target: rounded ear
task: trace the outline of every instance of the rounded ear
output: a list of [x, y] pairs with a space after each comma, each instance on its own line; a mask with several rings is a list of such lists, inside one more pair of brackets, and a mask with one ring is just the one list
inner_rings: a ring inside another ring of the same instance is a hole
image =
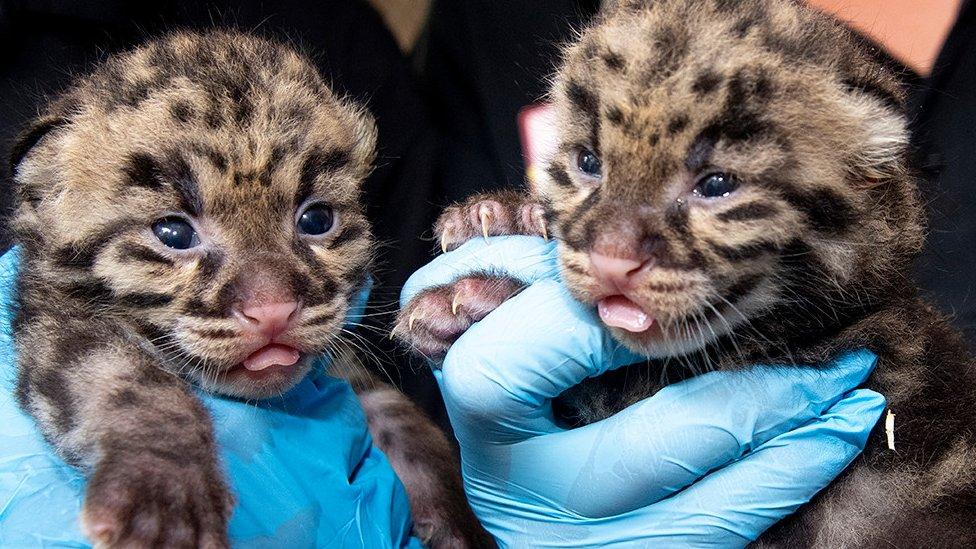
[[377, 152], [378, 129], [373, 115], [363, 107], [355, 107], [355, 140], [352, 156], [357, 163], [365, 168], [366, 172], [372, 170]]
[[858, 153], [851, 161], [850, 169], [856, 178], [868, 183], [883, 180], [904, 173], [909, 143], [908, 121], [904, 111], [878, 99], [875, 95], [858, 90], [849, 92], [848, 107], [861, 123], [864, 134]]
[[12, 147], [9, 161], [10, 173], [15, 175], [17, 167], [37, 144], [52, 131], [66, 124], [68, 120], [65, 116], [48, 114], [34, 120], [20, 134], [15, 140]]

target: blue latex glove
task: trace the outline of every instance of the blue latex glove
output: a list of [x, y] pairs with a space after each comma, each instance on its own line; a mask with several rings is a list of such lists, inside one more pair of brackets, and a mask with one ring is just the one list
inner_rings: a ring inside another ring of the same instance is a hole
[[[321, 374], [312, 374], [283, 397], [249, 404], [205, 394], [200, 395], [212, 414], [223, 465], [237, 502], [229, 527], [233, 547], [421, 547], [418, 539], [410, 537], [410, 516], [406, 493], [385, 457], [372, 444], [358, 400], [347, 383]], [[84, 495], [85, 479], [61, 460], [43, 440], [32, 419], [17, 407], [12, 394], [15, 377], [14, 353], [10, 333], [10, 305], [17, 268], [16, 250], [0, 257], [0, 465], [0, 547], [91, 547], [79, 530], [78, 518]], [[359, 316], [369, 289], [360, 295]]]
[[459, 337], [436, 374], [460, 446], [466, 490], [477, 515], [503, 546], [562, 547], [618, 545], [741, 547], [823, 489], [860, 453], [886, 404], [882, 395], [858, 387], [873, 369], [876, 357], [867, 351], [853, 352], [820, 369], [757, 366], [739, 373], [713, 372], [678, 383], [604, 421], [567, 431], [554, 422], [550, 399], [584, 379], [640, 360], [615, 342], [592, 310], [573, 299], [559, 279], [555, 244], [524, 236], [472, 241], [421, 269], [409, 280], [401, 296], [402, 306], [424, 288], [447, 283], [471, 272], [506, 272], [531, 285]]

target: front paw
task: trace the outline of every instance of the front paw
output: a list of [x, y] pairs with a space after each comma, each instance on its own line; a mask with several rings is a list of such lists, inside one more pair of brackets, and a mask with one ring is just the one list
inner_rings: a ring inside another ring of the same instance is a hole
[[430, 288], [420, 293], [400, 312], [393, 333], [414, 351], [430, 359], [442, 358], [454, 342], [474, 323], [481, 320], [505, 301], [520, 291], [525, 285], [522, 281], [510, 277], [491, 275], [473, 275], [457, 280], [451, 284]]
[[138, 455], [108, 457], [99, 463], [89, 481], [82, 516], [83, 532], [99, 547], [122, 547], [129, 548], [158, 547], [219, 549], [229, 547], [227, 525], [233, 506], [233, 500], [217, 468], [188, 462], [189, 456], [175, 452], [161, 457]]
[[435, 226], [435, 232], [440, 240], [442, 251], [446, 252], [454, 249], [471, 239], [481, 237], [512, 235], [521, 235], [549, 237], [545, 212], [541, 204], [529, 196], [511, 191], [476, 195], [461, 203], [449, 207], [442, 213]]

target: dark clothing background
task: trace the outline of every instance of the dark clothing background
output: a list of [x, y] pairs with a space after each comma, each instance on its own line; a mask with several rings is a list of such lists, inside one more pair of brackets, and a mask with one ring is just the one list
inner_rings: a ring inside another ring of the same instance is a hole
[[[558, 47], [597, 10], [598, 0], [435, 0], [427, 32], [411, 60], [403, 56], [376, 13], [367, 4], [354, 0], [239, 0], [134, 2], [125, 0], [0, 0], [0, 153], [7, 158], [11, 138], [35, 114], [47, 95], [56, 93], [99, 60], [166, 31], [181, 28], [235, 27], [290, 41], [312, 56], [323, 73], [337, 88], [365, 103], [377, 118], [379, 129], [379, 165], [367, 183], [366, 195], [376, 235], [384, 242], [371, 311], [390, 310], [407, 275], [431, 258], [435, 245], [429, 230], [441, 207], [475, 192], [522, 184], [523, 167], [515, 118], [520, 107], [544, 98], [545, 82], [555, 67]], [[976, 343], [976, 303], [973, 280], [976, 269], [976, 200], [970, 191], [976, 170], [976, 8], [969, 0], [928, 85], [913, 85], [913, 120], [917, 149], [928, 180], [923, 191], [933, 211], [929, 250], [920, 263], [919, 278], [944, 310], [957, 314], [957, 324]], [[425, 364], [413, 363], [381, 335], [367, 333], [388, 374], [446, 427], [440, 398]], [[12, 203], [8, 174], [4, 174], [0, 205], [5, 213]], [[10, 245], [8, 233], [1, 232], [0, 247]]]

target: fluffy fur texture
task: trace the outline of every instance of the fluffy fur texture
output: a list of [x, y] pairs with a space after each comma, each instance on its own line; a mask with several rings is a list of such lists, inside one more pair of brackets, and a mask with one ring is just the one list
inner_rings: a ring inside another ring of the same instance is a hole
[[[288, 47], [245, 34], [174, 34], [108, 60], [52, 103], [18, 141], [12, 161], [20, 200], [14, 223], [23, 252], [16, 337], [19, 360], [18, 399], [61, 455], [91, 475], [82, 514], [86, 533], [99, 544], [125, 546], [226, 547], [226, 525], [233, 503], [217, 463], [210, 419], [189, 385], [237, 397], [260, 398], [285, 392], [307, 373], [316, 354], [338, 354], [343, 347], [343, 325], [351, 300], [363, 285], [374, 245], [360, 199], [360, 188], [374, 157], [375, 128], [362, 108], [334, 94], [309, 62]], [[446, 439], [403, 395], [358, 373], [353, 381], [367, 412], [370, 429], [406, 484], [420, 535], [436, 547], [490, 544], [464, 500], [458, 468]], [[241, 362], [271, 341], [301, 352], [297, 364], [251, 372]], [[198, 245], [185, 250], [165, 246], [153, 229], [159, 219], [180, 219], [195, 230]], [[254, 332], [249, 311], [284, 303], [295, 305], [291, 315], [271, 334]], [[297, 220], [311, 204], [324, 208], [335, 222], [322, 234], [301, 233]]]
[[[888, 451], [882, 424], [874, 430], [864, 454], [832, 485], [757, 542], [760, 547], [857, 547], [972, 546], [976, 541], [976, 472], [976, 367], [961, 336], [919, 295], [910, 277], [910, 264], [923, 245], [923, 215], [908, 162], [904, 97], [895, 76], [874, 48], [823, 14], [789, 0], [658, 0], [615, 2], [567, 48], [552, 89], [561, 145], [531, 196], [482, 196], [452, 209], [441, 222], [448, 248], [478, 234], [485, 209], [503, 212], [487, 215], [492, 234], [544, 232], [519, 222], [519, 214], [540, 205], [545, 212], [545, 232], [558, 238], [563, 278], [578, 299], [595, 305], [620, 296], [655, 320], [648, 330], [611, 329], [620, 342], [650, 358], [647, 364], [616, 371], [572, 389], [556, 403], [567, 417], [584, 423], [597, 420], [655, 392], [661, 382], [715, 368], [731, 369], [754, 363], [820, 364], [847, 349], [868, 347], [880, 357], [878, 367], [866, 385], [884, 394], [897, 417], [895, 451]], [[480, 300], [467, 294], [458, 316], [442, 305], [456, 290], [450, 286], [420, 296], [403, 311], [398, 333], [427, 355], [441, 355], [474, 319], [464, 313], [467, 303], [484, 315], [505, 298], [496, 290]], [[713, 175], [732, 185], [715, 186]]]

